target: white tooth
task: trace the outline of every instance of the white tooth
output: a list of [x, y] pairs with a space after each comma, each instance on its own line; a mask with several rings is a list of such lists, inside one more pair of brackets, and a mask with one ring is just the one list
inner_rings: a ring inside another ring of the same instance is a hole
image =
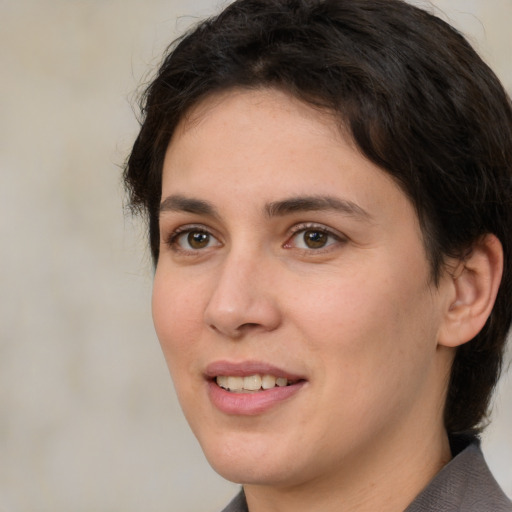
[[228, 387], [228, 377], [226, 376], [217, 376], [216, 379], [217, 384], [221, 387], [227, 389]]
[[248, 376], [244, 377], [243, 383], [243, 387], [246, 391], [247, 390], [253, 391], [258, 390], [261, 388], [262, 380], [260, 376], [261, 375], [251, 375], [253, 376]]
[[241, 391], [243, 388], [244, 383], [244, 379], [243, 377], [235, 376], [231, 376], [227, 377], [227, 386], [230, 391]]
[[264, 375], [263, 374], [261, 387], [264, 389], [270, 389], [275, 387], [276, 383], [276, 379], [274, 376], [270, 375]]
[[276, 379], [276, 385], [280, 387], [286, 386], [288, 381], [287, 380], [286, 378], [280, 377]]

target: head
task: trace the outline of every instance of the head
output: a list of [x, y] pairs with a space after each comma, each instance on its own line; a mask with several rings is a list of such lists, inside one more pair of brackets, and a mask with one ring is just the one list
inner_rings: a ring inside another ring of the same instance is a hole
[[173, 45], [143, 98], [143, 124], [125, 169], [125, 182], [130, 194], [131, 207], [147, 215], [151, 250], [154, 262], [158, 263], [160, 243], [159, 217], [164, 159], [178, 127], [200, 103], [230, 91], [277, 91], [333, 117], [342, 132], [365, 158], [388, 175], [408, 199], [418, 220], [433, 287], [438, 286], [443, 275], [454, 261], [465, 261], [489, 233], [500, 240], [504, 255], [503, 274], [494, 307], [484, 326], [473, 338], [457, 347], [451, 370], [444, 411], [444, 426], [449, 433], [477, 432], [484, 424], [492, 391], [498, 379], [506, 336], [511, 322], [512, 252], [512, 111], [510, 101], [494, 74], [459, 33], [436, 17], [399, 0], [237, 0], [217, 17], [204, 21]]

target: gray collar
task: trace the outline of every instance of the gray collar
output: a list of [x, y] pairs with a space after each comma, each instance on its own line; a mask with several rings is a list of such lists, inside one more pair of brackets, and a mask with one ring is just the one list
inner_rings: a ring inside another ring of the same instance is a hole
[[[505, 495], [493, 477], [485, 461], [477, 439], [468, 439], [463, 448], [434, 478], [429, 484], [417, 497], [405, 512], [429, 512], [436, 511], [459, 512], [512, 512], [512, 503]], [[460, 438], [454, 438], [455, 444], [465, 441]]]

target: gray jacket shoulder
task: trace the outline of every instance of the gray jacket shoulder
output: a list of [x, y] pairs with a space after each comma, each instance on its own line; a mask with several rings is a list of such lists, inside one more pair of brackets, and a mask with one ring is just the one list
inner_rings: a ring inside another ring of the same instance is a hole
[[241, 490], [233, 499], [221, 512], [248, 512], [248, 510], [243, 490]]
[[473, 441], [444, 467], [406, 510], [406, 512], [512, 512], [512, 503], [504, 493], [492, 475], [485, 461], [477, 441]]

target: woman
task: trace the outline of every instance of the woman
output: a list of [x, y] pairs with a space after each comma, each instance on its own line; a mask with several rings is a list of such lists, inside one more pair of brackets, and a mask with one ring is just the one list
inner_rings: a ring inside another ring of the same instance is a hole
[[189, 33], [170, 51], [145, 97], [143, 124], [124, 174], [134, 208], [141, 208], [148, 216], [151, 249], [156, 267], [153, 297], [154, 323], [185, 415], [212, 467], [225, 478], [243, 484], [243, 491], [225, 511], [377, 510], [382, 511], [512, 511], [512, 506], [488, 472], [477, 442], [501, 364], [506, 335], [510, 325], [512, 113], [509, 99], [496, 78], [463, 38], [444, 22], [399, 0], [239, 0]]

